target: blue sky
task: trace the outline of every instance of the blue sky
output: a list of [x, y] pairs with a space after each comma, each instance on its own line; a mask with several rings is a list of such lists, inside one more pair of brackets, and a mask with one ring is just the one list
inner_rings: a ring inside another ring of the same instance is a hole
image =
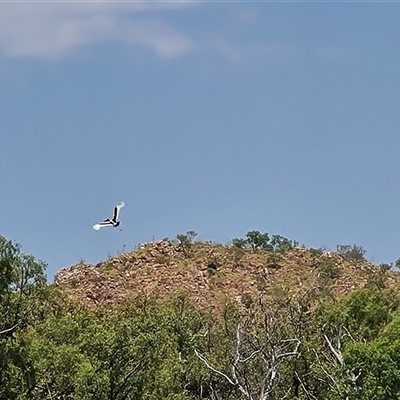
[[[200, 239], [226, 243], [252, 229], [285, 236], [310, 246], [335, 249], [337, 244], [361, 244], [367, 251], [367, 257], [375, 262], [394, 262], [400, 255], [400, 110], [400, 4], [392, 2], [51, 2], [0, 3], [0, 106], [1, 234], [22, 244], [22, 250], [46, 261], [50, 280], [57, 270], [83, 260], [95, 263], [126, 248], [130, 249], [141, 243], [195, 230]], [[122, 200], [127, 204], [121, 213], [121, 230], [93, 231], [92, 224], [110, 215], [113, 205]]]

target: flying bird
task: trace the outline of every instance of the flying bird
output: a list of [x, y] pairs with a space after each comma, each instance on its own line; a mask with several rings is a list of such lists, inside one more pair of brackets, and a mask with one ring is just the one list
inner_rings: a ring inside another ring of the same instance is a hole
[[93, 229], [98, 230], [99, 230], [104, 227], [111, 226], [117, 228], [120, 224], [119, 217], [120, 209], [124, 207], [126, 203], [122, 202], [119, 202], [114, 208], [113, 213], [111, 219], [107, 219], [102, 222], [97, 223], [93, 225]]

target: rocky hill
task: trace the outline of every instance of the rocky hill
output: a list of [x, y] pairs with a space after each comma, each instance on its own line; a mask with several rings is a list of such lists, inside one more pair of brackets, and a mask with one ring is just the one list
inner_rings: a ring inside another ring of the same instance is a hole
[[123, 303], [140, 294], [151, 294], [161, 298], [167, 297], [179, 292], [187, 292], [190, 298], [200, 305], [210, 309], [218, 309], [229, 300], [244, 305], [263, 296], [291, 295], [300, 294], [313, 289], [330, 291], [333, 296], [340, 297], [354, 289], [372, 285], [396, 289], [400, 289], [400, 274], [383, 266], [375, 265], [362, 258], [352, 258], [339, 253], [299, 247], [283, 252], [278, 252], [202, 242], [186, 243], [185, 246], [166, 240], [161, 240], [142, 245], [138, 248], [110, 258], [96, 265], [83, 262], [61, 270], [55, 275], [55, 284], [68, 294], [91, 306], [102, 305], [108, 307]]

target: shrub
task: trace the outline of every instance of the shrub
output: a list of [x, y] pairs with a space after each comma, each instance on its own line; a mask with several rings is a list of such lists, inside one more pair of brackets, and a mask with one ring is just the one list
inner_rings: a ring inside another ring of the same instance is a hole
[[309, 251], [310, 251], [310, 255], [315, 258], [318, 257], [319, 257], [323, 254], [323, 250], [321, 249], [310, 248]]
[[198, 234], [194, 231], [187, 231], [186, 234], [179, 234], [175, 237], [178, 239], [179, 243], [179, 247], [188, 258], [191, 254], [193, 240], [197, 235]]
[[334, 260], [331, 259], [327, 259], [319, 263], [318, 268], [321, 272], [321, 273], [324, 277], [334, 279], [334, 278], [338, 278], [340, 275], [340, 269]]
[[232, 243], [233, 246], [237, 248], [242, 249], [246, 248], [248, 244], [248, 241], [246, 239], [240, 238], [233, 238], [231, 243]]
[[210, 258], [208, 258], [206, 264], [207, 264], [207, 268], [213, 270], [217, 270], [219, 266], [219, 264], [218, 260], [214, 257]]
[[280, 268], [280, 262], [282, 261], [282, 257], [281, 254], [274, 252], [270, 253], [269, 253], [266, 259], [266, 261], [265, 265], [268, 267], [277, 269]]
[[345, 260], [350, 261], [364, 261], [365, 259], [366, 250], [361, 246], [355, 244], [353, 245], [337, 245], [337, 252], [342, 255]]

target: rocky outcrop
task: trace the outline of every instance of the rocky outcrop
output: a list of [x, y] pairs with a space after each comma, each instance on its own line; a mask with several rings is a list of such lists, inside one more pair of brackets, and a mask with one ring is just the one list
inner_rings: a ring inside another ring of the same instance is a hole
[[229, 301], [245, 304], [281, 291], [286, 297], [313, 290], [328, 290], [335, 296], [341, 296], [356, 288], [364, 287], [368, 285], [382, 285], [395, 288], [400, 288], [400, 278], [398, 273], [372, 264], [365, 260], [359, 261], [345, 260], [339, 253], [308, 249], [303, 246], [281, 253], [261, 250], [254, 252], [250, 249], [240, 249], [233, 246], [199, 242], [186, 244], [185, 248], [168, 240], [162, 240], [144, 244], [133, 250], [110, 258], [96, 265], [81, 262], [68, 268], [61, 269], [56, 275], [54, 283], [70, 295], [91, 306], [101, 305], [109, 307], [124, 303], [141, 294], [153, 295], [162, 298], [181, 292], [187, 293], [194, 301], [207, 308], [219, 308]]

